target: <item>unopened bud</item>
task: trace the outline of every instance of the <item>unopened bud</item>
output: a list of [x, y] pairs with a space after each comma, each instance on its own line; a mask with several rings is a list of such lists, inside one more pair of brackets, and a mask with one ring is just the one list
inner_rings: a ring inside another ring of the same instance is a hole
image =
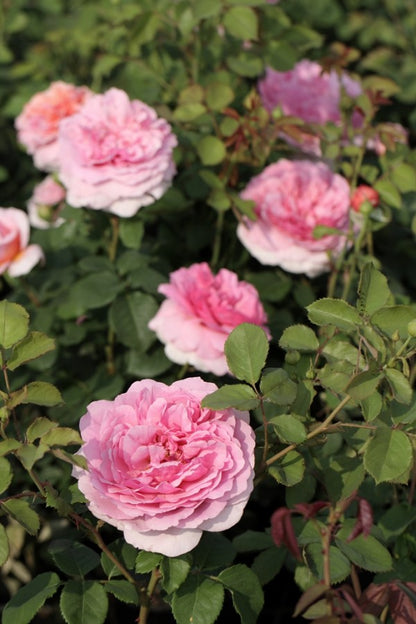
[[414, 319], [410, 321], [407, 326], [407, 329], [409, 336], [414, 337], [416, 337], [416, 319]]
[[294, 350], [292, 351], [288, 351], [285, 356], [285, 362], [288, 364], [294, 365], [298, 363], [300, 359], [300, 354], [298, 351]]
[[375, 189], [370, 186], [366, 185], [359, 185], [355, 190], [352, 195], [351, 200], [351, 206], [354, 211], [358, 212], [362, 212], [364, 214], [369, 214], [373, 208], [379, 204], [379, 193]]

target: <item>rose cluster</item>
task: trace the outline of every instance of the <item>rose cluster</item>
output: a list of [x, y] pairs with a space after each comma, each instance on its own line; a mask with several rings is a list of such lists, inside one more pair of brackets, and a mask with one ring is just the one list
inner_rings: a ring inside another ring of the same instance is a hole
[[35, 164], [41, 169], [55, 171], [66, 190], [68, 203], [75, 207], [85, 207], [107, 211], [122, 217], [132, 217], [141, 207], [152, 203], [163, 195], [171, 183], [175, 170], [172, 153], [177, 141], [167, 121], [158, 117], [154, 109], [138, 100], [131, 101], [123, 90], [113, 88], [103, 94], [93, 94], [89, 89], [60, 82], [54, 83], [46, 90], [33, 96], [15, 121], [19, 140], [33, 156]]

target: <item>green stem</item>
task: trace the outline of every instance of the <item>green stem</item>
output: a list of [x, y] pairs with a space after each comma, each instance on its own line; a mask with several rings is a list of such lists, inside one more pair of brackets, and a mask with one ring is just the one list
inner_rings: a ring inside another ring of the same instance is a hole
[[139, 617], [137, 621], [141, 624], [147, 624], [147, 621], [150, 609], [150, 600], [153, 593], [161, 576], [161, 574], [158, 568], [155, 568], [152, 572], [151, 576], [146, 592], [144, 603], [141, 605], [140, 610]]
[[119, 231], [119, 218], [116, 216], [112, 216], [110, 220], [111, 220], [112, 231], [112, 235], [108, 251], [108, 255], [111, 262], [114, 263], [116, 256], [118, 243]]
[[221, 244], [222, 233], [224, 222], [224, 212], [219, 212], [217, 218], [213, 247], [212, 257], [210, 263], [212, 268], [215, 270], [219, 260]]
[[28, 472], [32, 480], [38, 488], [41, 495], [45, 498], [46, 498], [47, 493], [44, 488], [33, 469], [29, 469]]

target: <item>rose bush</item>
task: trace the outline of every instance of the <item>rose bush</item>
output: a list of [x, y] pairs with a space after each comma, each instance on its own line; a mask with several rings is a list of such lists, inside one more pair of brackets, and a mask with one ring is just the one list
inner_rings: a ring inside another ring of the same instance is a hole
[[60, 178], [67, 190], [67, 201], [74, 207], [84, 206], [98, 210], [105, 210], [122, 217], [131, 217], [143, 206], [149, 205], [162, 196], [169, 186], [176, 170], [171, 153], [177, 142], [169, 124], [163, 119], [157, 117], [155, 110], [138, 100], [130, 101], [126, 93], [113, 87], [104, 94], [92, 96], [79, 112], [61, 123], [59, 134], [59, 151], [66, 156], [61, 161]]
[[167, 357], [174, 362], [181, 364], [189, 363], [199, 370], [224, 375], [229, 371], [224, 353], [224, 343], [231, 330], [241, 323], [248, 322], [261, 326], [266, 330], [267, 318], [256, 289], [250, 284], [239, 280], [235, 273], [226, 269], [221, 269], [215, 277], [207, 263], [199, 263], [186, 268], [182, 268], [170, 274], [170, 282], [159, 286], [158, 290], [167, 297], [154, 318], [150, 321], [149, 326], [164, 344]]
[[33, 244], [29, 245], [30, 226], [27, 214], [23, 211], [15, 208], [10, 207], [8, 208], [0, 208], [0, 274], [6, 272], [12, 277], [17, 277], [28, 273], [43, 257], [41, 246]]
[[[307, 161], [290, 161], [282, 158], [279, 162], [266, 167], [262, 173], [252, 179], [241, 194], [242, 199], [254, 201], [257, 221], [246, 220], [237, 227], [237, 235], [249, 252], [263, 264], [276, 265], [292, 273], [306, 273], [309, 277], [313, 277], [329, 269], [331, 256], [336, 256], [346, 243], [346, 236], [349, 226], [350, 194], [348, 182], [342, 176], [333, 173], [326, 164]], [[337, 229], [341, 233], [315, 238], [313, 234], [315, 228], [320, 225]]]
[[18, 139], [33, 157], [35, 165], [42, 170], [59, 170], [60, 162], [57, 139], [59, 126], [61, 120], [74, 114], [93, 93], [86, 87], [78, 87], [61, 81], [57, 81], [52, 83], [48, 89], [34, 95], [27, 103], [20, 114], [16, 119], [15, 124], [17, 131]]
[[128, 390], [111, 401], [99, 400], [90, 404], [86, 415], [81, 418], [80, 429], [84, 443], [80, 452], [87, 459], [88, 471], [74, 468], [80, 489], [86, 497], [90, 511], [96, 516], [123, 531], [126, 541], [141, 549], [176, 556], [189, 551], [199, 542], [203, 531], [221, 531], [235, 525], [240, 518], [253, 487], [254, 435], [249, 423], [248, 412], [239, 412], [233, 409], [218, 411], [201, 408], [200, 402], [205, 395], [215, 390], [216, 386], [199, 378], [189, 378], [174, 383], [170, 386], [151, 380], [143, 380], [132, 384]]
[[48, 176], [35, 187], [32, 195], [27, 204], [29, 219], [32, 226], [42, 229], [46, 229], [52, 226], [57, 227], [63, 223], [63, 219], [59, 217], [59, 204], [64, 201], [66, 193], [63, 187], [55, 181], [52, 176]]

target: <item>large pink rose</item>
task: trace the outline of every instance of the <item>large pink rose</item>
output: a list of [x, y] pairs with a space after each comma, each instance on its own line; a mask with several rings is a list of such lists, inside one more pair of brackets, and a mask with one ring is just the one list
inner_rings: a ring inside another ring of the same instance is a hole
[[22, 112], [16, 119], [15, 124], [19, 140], [33, 157], [36, 166], [43, 170], [58, 170], [60, 164], [59, 160], [57, 139], [59, 125], [61, 120], [76, 113], [92, 93], [88, 88], [75, 86], [61, 81], [57, 81], [51, 84], [48, 89], [33, 96], [25, 106]]
[[306, 273], [310, 278], [330, 269], [330, 256], [336, 256], [346, 243], [345, 235], [333, 234], [317, 239], [313, 236], [314, 228], [319, 225], [335, 228], [346, 233], [349, 225], [350, 191], [347, 181], [341, 176], [332, 172], [326, 164], [307, 161], [291, 161], [283, 159], [277, 163], [270, 165], [259, 175], [253, 178], [241, 195], [243, 199], [255, 201], [256, 222], [246, 220], [237, 227], [237, 235], [249, 252], [263, 264], [279, 266], [292, 273]]
[[224, 352], [224, 344], [230, 332], [238, 325], [244, 322], [249, 322], [261, 326], [268, 332], [266, 328], [267, 318], [257, 292], [251, 284], [239, 280], [236, 274], [226, 269], [221, 269], [217, 275], [213, 275], [207, 263], [199, 263], [186, 268], [182, 268], [170, 274], [170, 283], [159, 285], [159, 291], [168, 297], [162, 304], [157, 314], [149, 323], [149, 328], [155, 331], [158, 337], [165, 345], [165, 351], [168, 358], [179, 364], [189, 363], [201, 371], [212, 372], [220, 376], [229, 372]]
[[219, 411], [201, 408], [200, 402], [204, 396], [218, 388], [196, 377], [175, 382], [170, 386], [151, 380], [136, 381], [128, 390], [113, 401], [99, 400], [90, 404], [86, 415], [81, 418], [80, 429], [84, 443], [79, 453], [87, 459], [88, 471], [74, 468], [80, 489], [87, 499], [90, 511], [96, 516], [123, 531], [126, 541], [138, 548], [171, 556], [176, 556], [189, 551], [197, 545], [204, 531], [223, 531], [239, 521], [253, 487], [254, 435], [249, 423], [248, 413], [230, 409]]
[[29, 239], [30, 229], [28, 216], [24, 211], [11, 207], [9, 208], [0, 208], [0, 275], [6, 271], [12, 277], [20, 276], [28, 273], [43, 257], [43, 253], [39, 245], [28, 245]]
[[59, 145], [62, 156], [60, 178], [67, 189], [67, 201], [71, 206], [106, 210], [122, 217], [132, 217], [139, 208], [150, 204], [162, 196], [170, 185], [176, 170], [171, 153], [178, 142], [166, 120], [157, 117], [155, 110], [138, 100], [130, 101], [125, 91], [113, 88], [104, 94], [93, 96], [77, 114], [63, 121], [60, 126]]
[[51, 227], [58, 227], [65, 221], [59, 215], [66, 194], [64, 188], [54, 180], [53, 176], [48, 176], [36, 186], [32, 195], [27, 204], [29, 219], [31, 225], [40, 229], [47, 229]]
[[[341, 122], [340, 102], [342, 87], [351, 98], [357, 97], [362, 91], [360, 84], [345, 73], [340, 76], [334, 69], [329, 72], [323, 72], [322, 66], [318, 63], [305, 59], [297, 63], [293, 69], [285, 72], [280, 72], [268, 67], [264, 78], [259, 81], [258, 87], [264, 107], [270, 112], [279, 105], [285, 115], [298, 117], [308, 123], [324, 124], [331, 121], [339, 126]], [[320, 155], [320, 146], [318, 138], [305, 134], [301, 146], [302, 150]], [[288, 139], [292, 144], [294, 140]], [[354, 123], [359, 123], [357, 118]]]

